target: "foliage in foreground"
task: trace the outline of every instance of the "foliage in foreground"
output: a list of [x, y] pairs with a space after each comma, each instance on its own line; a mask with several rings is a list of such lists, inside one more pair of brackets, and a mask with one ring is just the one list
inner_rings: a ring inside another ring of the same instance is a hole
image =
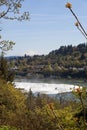
[[1, 125], [0, 130], [20, 130], [13, 127], [7, 126], [2, 126]]
[[[27, 93], [29, 94], [24, 93], [24, 94], [20, 92], [21, 91], [15, 88], [14, 88], [12, 84], [8, 83], [5, 81], [0, 79], [0, 127], [1, 125], [0, 130], [74, 130], [86, 130], [87, 126], [87, 119], [84, 120], [84, 114], [80, 112], [84, 111], [83, 110], [82, 103], [80, 103], [82, 97], [83, 102], [85, 102], [85, 112], [87, 112], [87, 108], [86, 107], [87, 103], [84, 101], [87, 100], [87, 94], [85, 90], [84, 91], [85, 93], [81, 95], [81, 97], [80, 98], [77, 92], [77, 94], [79, 101], [72, 101], [70, 100], [62, 102], [62, 103], [57, 99], [52, 98], [45, 95], [42, 95], [38, 94], [37, 97], [34, 96], [31, 90]], [[78, 90], [77, 91], [78, 93]]]

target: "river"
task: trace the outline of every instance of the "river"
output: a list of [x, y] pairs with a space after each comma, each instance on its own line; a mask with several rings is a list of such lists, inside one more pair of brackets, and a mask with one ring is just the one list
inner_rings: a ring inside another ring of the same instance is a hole
[[76, 81], [72, 82], [67, 80], [62, 80], [48, 79], [31, 79], [22, 78], [18, 79], [15, 79], [14, 83], [15, 81], [15, 87], [18, 88], [24, 89], [25, 91], [29, 91], [31, 89], [34, 94], [40, 93], [41, 94], [55, 95], [59, 93], [63, 93], [70, 92], [74, 89], [72, 88], [77, 88], [78, 86]]

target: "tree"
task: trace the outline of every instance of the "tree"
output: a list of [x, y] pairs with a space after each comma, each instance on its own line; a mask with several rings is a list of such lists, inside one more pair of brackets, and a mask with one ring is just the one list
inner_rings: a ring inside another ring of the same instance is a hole
[[15, 43], [11, 41], [10, 41], [2, 40], [4, 41], [0, 41], [0, 48], [2, 53], [5, 54], [7, 50], [8, 51], [10, 50], [14, 47], [12, 46], [15, 45]]
[[[4, 125], [11, 126], [16, 126], [14, 127], [20, 128], [24, 126], [25, 126], [24, 117], [26, 109], [25, 100], [26, 97], [25, 97], [23, 93], [21, 93], [21, 91], [15, 88], [9, 83], [8, 84], [5, 80], [1, 80], [0, 78], [0, 126]], [[9, 129], [10, 130], [15, 130], [11, 128], [12, 129]], [[4, 130], [2, 129], [0, 129], [0, 130]], [[22, 129], [24, 129], [23, 127]], [[18, 130], [20, 129], [16, 129]], [[5, 130], [5, 127], [4, 129]], [[8, 130], [8, 129], [6, 129], [7, 130]]]
[[[15, 20], [15, 19], [20, 21], [24, 20], [28, 20], [29, 18], [29, 12], [24, 12], [21, 16], [20, 10], [22, 6], [22, 5], [21, 3], [25, 0], [0, 0], [0, 19], [2, 19]], [[4, 58], [5, 57], [3, 57], [5, 53], [7, 52], [5, 51], [11, 50], [15, 44], [14, 42], [7, 40], [8, 41], [4, 40], [1, 40], [1, 35], [0, 38], [0, 43], [1, 57], [0, 62], [1, 60], [0, 67], [0, 74], [1, 72], [0, 76], [2, 76], [5, 80], [9, 81], [7, 80], [13, 81], [13, 74], [11, 71], [9, 74], [7, 62]], [[3, 56], [2, 55], [3, 52]], [[10, 76], [10, 80], [9, 78]]]
[[0, 57], [0, 77], [6, 80], [6, 81], [10, 81], [13, 82], [14, 78], [14, 71], [11, 71], [10, 66], [9, 66], [7, 61], [5, 57], [4, 59], [3, 52]]
[[30, 89], [27, 95], [26, 103], [28, 111], [29, 109], [32, 110], [33, 110], [35, 105], [34, 98], [34, 96], [31, 89]]
[[7, 79], [7, 75], [8, 69], [7, 70], [8, 66], [7, 65], [7, 61], [4, 59], [3, 54], [2, 54], [0, 58], [0, 74], [2, 78]]
[[79, 126], [80, 125], [81, 128], [85, 128], [86, 130], [87, 126], [87, 91], [86, 87], [81, 87], [79, 86], [78, 88], [74, 89], [74, 92], [77, 98], [80, 103], [80, 105], [75, 114], [75, 118], [76, 116], [78, 118], [77, 122]]
[[25, 0], [0, 0], [0, 9], [1, 7], [0, 16], [0, 20], [1, 18], [13, 20], [16, 19], [22, 21], [20, 20], [25, 20], [29, 19], [29, 12], [24, 12], [21, 16], [20, 13], [20, 9], [22, 6], [22, 2]]
[[[25, 20], [29, 20], [29, 12], [23, 12], [23, 14], [21, 14], [20, 10], [22, 6], [22, 2], [25, 0], [0, 0], [0, 19], [4, 19], [15, 20], [15, 19], [20, 21]], [[9, 41], [3, 40], [5, 41], [0, 41], [0, 49], [3, 51], [7, 51], [11, 49], [12, 49], [12, 48], [15, 43], [11, 41]], [[0, 38], [1, 40], [1, 35]]]

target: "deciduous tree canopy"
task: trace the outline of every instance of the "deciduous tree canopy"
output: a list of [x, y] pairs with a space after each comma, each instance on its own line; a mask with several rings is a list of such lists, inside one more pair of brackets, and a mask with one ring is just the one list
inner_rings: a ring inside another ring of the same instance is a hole
[[20, 13], [20, 10], [22, 6], [22, 2], [25, 0], [0, 0], [0, 9], [1, 7], [0, 14], [0, 18], [8, 19], [12, 20], [16, 19], [21, 21], [22, 20], [28, 20], [29, 18], [29, 12], [23, 12], [23, 14]]

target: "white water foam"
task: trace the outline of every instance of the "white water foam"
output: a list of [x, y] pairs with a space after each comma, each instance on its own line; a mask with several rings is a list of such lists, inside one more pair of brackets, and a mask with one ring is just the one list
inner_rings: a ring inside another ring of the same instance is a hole
[[67, 84], [55, 84], [41, 83], [36, 83], [22, 82], [15, 82], [15, 87], [18, 88], [25, 89], [23, 90], [29, 91], [31, 89], [32, 92], [34, 93], [49, 94], [55, 94], [67, 92], [71, 92], [73, 88], [77, 88], [78, 86]]

